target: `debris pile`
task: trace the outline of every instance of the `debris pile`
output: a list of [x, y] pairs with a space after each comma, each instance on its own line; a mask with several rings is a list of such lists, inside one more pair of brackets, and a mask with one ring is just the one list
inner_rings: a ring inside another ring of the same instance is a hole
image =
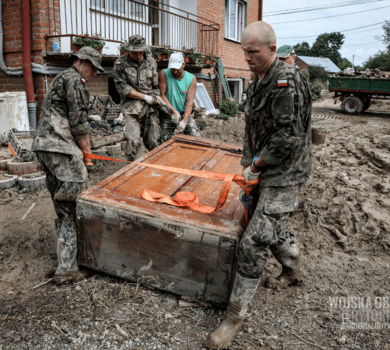
[[119, 132], [123, 130], [124, 121], [119, 106], [113, 102], [111, 96], [107, 95], [102, 95], [100, 96], [92, 96], [90, 101], [91, 105], [88, 118], [90, 124], [91, 130], [90, 134], [91, 138], [96, 138], [108, 136], [112, 135]]
[[335, 77], [342, 77], [346, 76], [357, 77], [378, 78], [385, 78], [389, 79], [390, 77], [390, 72], [385, 72], [378, 69], [368, 69], [368, 68], [364, 71], [362, 71], [356, 70], [352, 68], [348, 68], [343, 71], [341, 71], [330, 76]]

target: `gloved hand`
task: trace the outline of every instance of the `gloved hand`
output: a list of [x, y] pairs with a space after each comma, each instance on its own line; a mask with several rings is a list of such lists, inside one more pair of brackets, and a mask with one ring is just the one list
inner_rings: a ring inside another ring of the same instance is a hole
[[183, 120], [181, 120], [177, 126], [175, 130], [173, 135], [175, 135], [179, 133], [182, 133], [186, 127], [187, 125], [187, 123]]
[[146, 94], [145, 93], [144, 100], [148, 105], [153, 105], [157, 102], [154, 101], [156, 101], [154, 97]]
[[255, 173], [254, 173], [250, 170], [250, 166], [248, 166], [243, 172], [243, 174], [244, 178], [248, 181], [255, 180], [260, 176], [261, 172]]
[[176, 124], [174, 125], [178, 125], [180, 122], [181, 115], [176, 110], [175, 113], [174, 112], [171, 117], [172, 121]]
[[245, 208], [245, 209], [249, 210], [250, 207], [253, 203], [253, 196], [249, 194], [248, 196], [244, 190], [245, 189], [240, 188], [239, 194], [239, 198], [241, 202]]
[[155, 107], [160, 108], [165, 105], [166, 105], [165, 103], [160, 96], [156, 96], [155, 98], [156, 102], [155, 103]]

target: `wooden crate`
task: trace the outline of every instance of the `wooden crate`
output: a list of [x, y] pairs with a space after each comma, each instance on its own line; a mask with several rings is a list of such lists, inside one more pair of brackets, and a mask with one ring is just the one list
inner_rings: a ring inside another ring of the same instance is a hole
[[[227, 201], [221, 209], [211, 214], [206, 214], [183, 208], [142, 200], [141, 195], [144, 188], [172, 196], [179, 191], [191, 191], [198, 195], [200, 204], [216, 207], [222, 181], [203, 179], [130, 164], [102, 182], [82, 193], [77, 199], [78, 239], [78, 261], [80, 265], [133, 281], [140, 281], [163, 290], [178, 294], [216, 303], [224, 303], [228, 301], [238, 244], [245, 227], [244, 210], [238, 198], [239, 186], [233, 183], [230, 190]], [[189, 169], [241, 174], [240, 156], [229, 151], [237, 147], [209, 140], [180, 135], [145, 155], [136, 161]]]

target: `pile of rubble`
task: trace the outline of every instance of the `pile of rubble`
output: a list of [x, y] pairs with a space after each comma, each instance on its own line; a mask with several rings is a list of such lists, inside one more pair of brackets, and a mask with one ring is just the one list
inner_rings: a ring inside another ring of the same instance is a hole
[[107, 95], [103, 95], [99, 96], [91, 96], [91, 107], [89, 113], [88, 119], [90, 124], [91, 130], [90, 134], [91, 138], [102, 137], [112, 135], [119, 132], [123, 130], [124, 121], [123, 120], [123, 116], [120, 111], [120, 107], [112, 101], [111, 96]]
[[385, 72], [378, 69], [368, 69], [368, 68], [364, 71], [355, 70], [354, 68], [348, 68], [344, 70], [339, 72], [332, 75], [330, 75], [334, 77], [349, 76], [357, 77], [378, 78], [385, 78], [389, 79], [390, 77], [390, 72]]

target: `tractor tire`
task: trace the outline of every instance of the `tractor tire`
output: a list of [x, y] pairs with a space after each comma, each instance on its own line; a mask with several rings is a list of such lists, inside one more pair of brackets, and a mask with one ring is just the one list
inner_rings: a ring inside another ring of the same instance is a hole
[[0, 180], [0, 190], [7, 189], [12, 187], [15, 186], [16, 183], [18, 179], [18, 176], [15, 175], [3, 174], [3, 176], [8, 178], [10, 179]]
[[344, 99], [341, 105], [342, 111], [348, 114], [355, 115], [359, 115], [363, 110], [363, 102], [359, 97], [355, 96], [349, 96]]
[[29, 192], [38, 192], [43, 189], [46, 188], [46, 176], [44, 172], [40, 172], [32, 174], [24, 175], [23, 175], [18, 178], [18, 183], [20, 187], [24, 188]]

